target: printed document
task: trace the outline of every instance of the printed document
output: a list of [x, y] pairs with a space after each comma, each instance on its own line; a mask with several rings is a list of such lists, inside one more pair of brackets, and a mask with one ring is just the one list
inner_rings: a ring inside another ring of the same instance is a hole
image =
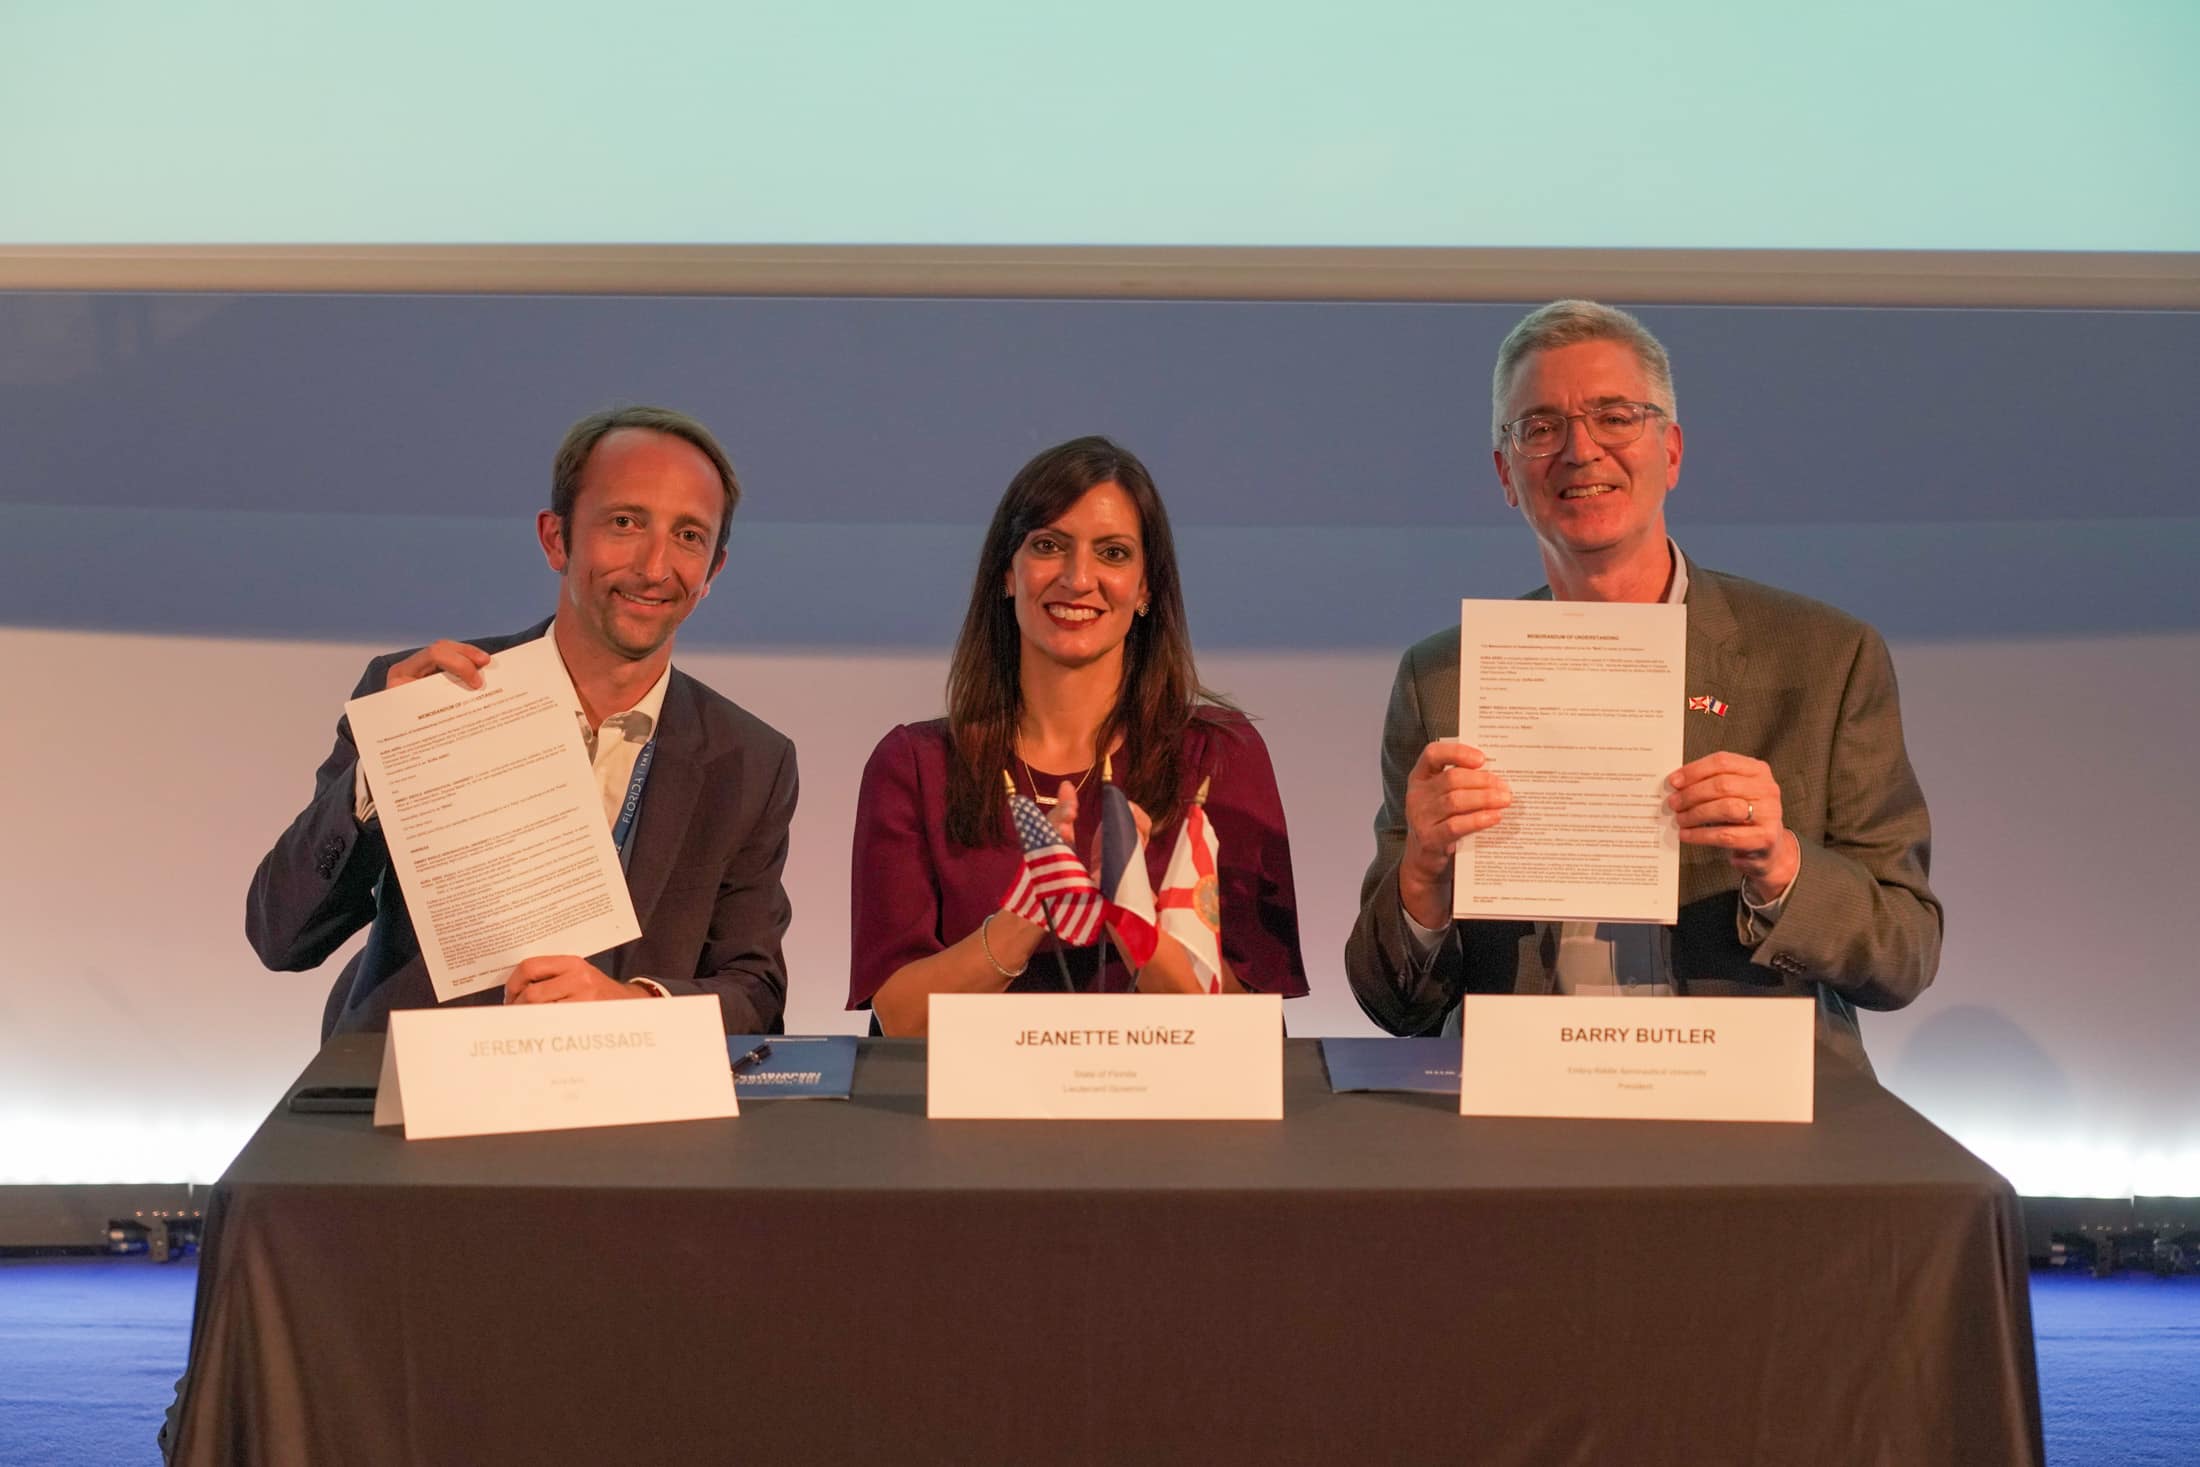
[[1462, 601], [1459, 738], [1482, 752], [1514, 796], [1497, 825], [1461, 841], [1454, 862], [1454, 916], [1463, 918], [1674, 923], [1677, 917], [1679, 838], [1664, 779], [1682, 764], [1686, 610], [1684, 605], [1473, 599]]
[[348, 702], [345, 708], [392, 858], [439, 1002], [503, 983], [519, 960], [536, 955], [595, 955], [641, 935], [576, 718], [577, 698], [549, 635], [493, 655], [477, 691], [441, 673]]

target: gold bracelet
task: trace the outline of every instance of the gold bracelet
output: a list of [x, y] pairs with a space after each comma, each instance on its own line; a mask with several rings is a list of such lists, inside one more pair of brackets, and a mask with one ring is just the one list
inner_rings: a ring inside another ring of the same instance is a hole
[[999, 975], [1012, 981], [1021, 976], [1028, 970], [1029, 962], [1028, 957], [1023, 966], [1013, 971], [1005, 968], [992, 953], [988, 937], [988, 929], [991, 921], [1003, 914], [1004, 909], [992, 912], [982, 921], [978, 931], [981, 941], [981, 948], [989, 963]]

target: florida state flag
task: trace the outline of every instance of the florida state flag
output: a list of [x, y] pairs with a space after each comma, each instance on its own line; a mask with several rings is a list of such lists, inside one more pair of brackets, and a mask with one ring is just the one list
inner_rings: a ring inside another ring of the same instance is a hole
[[1182, 944], [1211, 995], [1220, 993], [1221, 959], [1219, 945], [1220, 917], [1218, 871], [1219, 843], [1203, 811], [1209, 783], [1205, 779], [1187, 812], [1159, 894], [1155, 899], [1160, 928]]

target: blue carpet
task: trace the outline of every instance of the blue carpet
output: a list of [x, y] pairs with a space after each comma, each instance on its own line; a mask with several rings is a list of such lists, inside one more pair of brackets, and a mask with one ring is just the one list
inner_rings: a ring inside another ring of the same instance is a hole
[[197, 1272], [196, 1259], [160, 1265], [142, 1257], [0, 1260], [0, 1467], [158, 1467], [156, 1437], [187, 1351]]
[[2134, 1272], [2097, 1280], [2087, 1274], [2034, 1272], [2031, 1289], [2049, 1467], [2192, 1467], [2200, 1462], [2200, 1274], [2164, 1279]]
[[[155, 1435], [187, 1351], [197, 1261], [163, 1265], [140, 1258], [0, 1260], [0, 1467], [156, 1467]], [[2035, 1273], [2032, 1290], [2049, 1467], [2192, 1467], [2200, 1462], [2200, 1274], [2165, 1280], [2134, 1274], [2099, 1280], [2083, 1274]]]

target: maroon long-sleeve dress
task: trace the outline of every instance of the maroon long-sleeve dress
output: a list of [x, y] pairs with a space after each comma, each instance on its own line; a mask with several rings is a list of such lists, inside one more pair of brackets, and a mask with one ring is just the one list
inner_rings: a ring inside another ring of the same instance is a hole
[[[879, 743], [865, 768], [856, 813], [851, 880], [851, 1009], [862, 1009], [894, 971], [963, 939], [999, 906], [1015, 879], [1021, 854], [1005, 834], [998, 843], [974, 849], [952, 845], [945, 827], [947, 772], [951, 754], [946, 720], [894, 727]], [[1202, 707], [1185, 732], [1180, 774], [1185, 802], [1211, 776], [1205, 810], [1220, 847], [1221, 950], [1235, 975], [1250, 989], [1296, 997], [1307, 992], [1285, 818], [1267, 749], [1248, 720], [1233, 711]], [[1133, 985], [1130, 973], [1104, 934], [1093, 946], [1063, 949], [1072, 980], [1079, 991], [1125, 991]], [[1047, 938], [1011, 991], [1056, 991], [1062, 982]], [[1158, 892], [1181, 822], [1174, 822], [1148, 837], [1149, 878]], [[1101, 808], [1089, 781], [1080, 795], [1075, 848], [1089, 850]], [[1065, 775], [1032, 770], [1039, 793], [1052, 794]], [[1028, 789], [1021, 765], [1012, 767], [1019, 789]]]

